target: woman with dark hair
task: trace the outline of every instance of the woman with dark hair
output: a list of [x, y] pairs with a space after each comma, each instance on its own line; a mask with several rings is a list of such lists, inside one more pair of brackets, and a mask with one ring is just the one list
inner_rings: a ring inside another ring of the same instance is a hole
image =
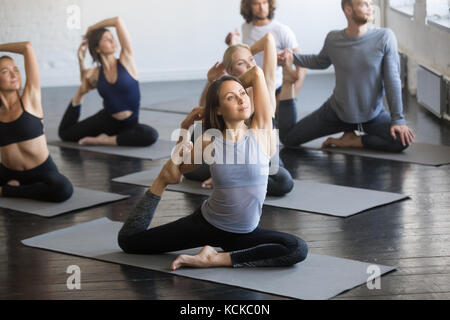
[[[225, 72], [232, 76], [239, 77], [255, 66], [254, 55], [261, 52], [264, 53], [262, 69], [264, 74], [267, 87], [270, 93], [270, 101], [274, 128], [275, 126], [276, 94], [276, 82], [277, 54], [276, 49], [272, 35], [269, 33], [250, 47], [243, 44], [239, 44], [231, 46], [225, 51], [223, 58], [223, 62], [215, 64], [210, 70], [207, 75], [208, 81], [202, 94], [199, 105], [204, 106], [206, 101], [206, 93], [211, 83], [220, 78]], [[286, 169], [277, 152], [272, 159], [274, 171], [269, 176], [268, 189], [267, 194], [270, 196], [283, 196], [292, 191], [294, 184], [292, 177]], [[195, 171], [186, 174], [185, 177], [192, 180], [201, 181], [204, 188], [212, 188], [209, 169], [206, 164]], [[293, 92], [286, 90], [279, 95], [284, 100], [293, 98]], [[250, 87], [248, 91], [250, 98], [254, 97]]]
[[[130, 37], [124, 23], [120, 17], [104, 20], [88, 28], [85, 38], [78, 51], [78, 56], [80, 68], [81, 85], [70, 103], [59, 126], [59, 136], [64, 141], [78, 142], [83, 145], [111, 145], [144, 147], [151, 145], [158, 140], [158, 132], [150, 126], [139, 123], [140, 91], [136, 65]], [[103, 100], [103, 109], [92, 117], [79, 121], [81, 110], [81, 105], [84, 95], [96, 87]], [[90, 69], [86, 69], [84, 61], [88, 47], [93, 60], [100, 65]], [[115, 27], [121, 47], [120, 58], [116, 59], [117, 43], [112, 34], [106, 27]]]
[[[187, 119], [186, 124], [194, 118], [200, 118], [204, 115], [206, 131], [198, 141], [203, 146], [202, 159], [210, 165], [214, 187], [212, 195], [193, 214], [168, 224], [148, 229], [162, 194], [168, 184], [177, 184], [181, 179], [181, 173], [195, 169], [199, 165], [183, 163], [177, 168], [172, 159], [165, 165], [158, 177], [128, 218], [118, 235], [118, 244], [126, 253], [137, 254], [157, 254], [204, 246], [197, 255], [180, 255], [172, 262], [171, 269], [175, 270], [181, 267], [272, 267], [291, 266], [306, 259], [308, 249], [306, 243], [301, 239], [289, 234], [263, 229], [258, 226], [267, 189], [268, 174], [270, 157], [276, 150], [273, 144], [272, 111], [269, 92], [263, 73], [259, 67], [254, 67], [238, 79], [233, 77], [225, 76], [211, 84], [206, 96], [206, 105], [204, 114], [195, 109]], [[253, 87], [254, 105], [254, 116], [249, 127], [246, 122], [251, 117], [251, 102], [245, 87]], [[195, 151], [181, 158], [194, 162], [195, 158]], [[212, 247], [221, 247], [225, 252], [218, 252]]]
[[10, 52], [23, 55], [25, 64], [26, 82], [22, 94], [20, 93], [21, 87], [21, 77], [19, 69], [14, 60], [8, 56], [0, 56], [0, 152], [1, 156], [0, 173], [0, 197], [24, 198], [52, 202], [62, 202], [70, 198], [73, 192], [73, 187], [67, 178], [60, 174], [49, 153], [44, 132], [40, 82], [38, 63], [31, 42], [26, 42], [0, 44], [0, 51]]

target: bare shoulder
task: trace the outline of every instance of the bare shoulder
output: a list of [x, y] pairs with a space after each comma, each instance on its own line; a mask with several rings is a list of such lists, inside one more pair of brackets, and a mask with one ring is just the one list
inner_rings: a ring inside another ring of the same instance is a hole
[[132, 77], [136, 80], [140, 79], [139, 78], [139, 77], [135, 60], [134, 56], [131, 56], [127, 54], [121, 54], [119, 60], [122, 65]]

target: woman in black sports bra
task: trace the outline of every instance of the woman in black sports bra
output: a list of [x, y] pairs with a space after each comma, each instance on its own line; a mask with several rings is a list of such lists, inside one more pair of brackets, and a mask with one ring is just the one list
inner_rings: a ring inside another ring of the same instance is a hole
[[0, 197], [10, 197], [25, 198], [43, 201], [56, 202], [63, 202], [72, 196], [73, 188], [69, 180], [64, 176], [60, 174], [50, 155], [48, 150], [42, 121], [43, 113], [41, 102], [41, 91], [38, 65], [34, 51], [30, 42], [0, 44], [0, 51], [9, 52], [23, 55], [25, 63], [26, 81], [22, 95], [20, 95], [21, 83], [21, 77], [19, 69], [14, 60], [8, 56], [0, 56], [0, 152], [1, 156], [0, 171]]

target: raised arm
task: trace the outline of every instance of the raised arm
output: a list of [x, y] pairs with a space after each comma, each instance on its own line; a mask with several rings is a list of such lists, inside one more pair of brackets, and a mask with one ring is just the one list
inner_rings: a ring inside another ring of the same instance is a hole
[[117, 33], [118, 39], [122, 49], [121, 54], [121, 58], [123, 54], [124, 55], [129, 56], [134, 56], [134, 54], [131, 43], [131, 38], [126, 27], [124, 22], [122, 18], [119, 17], [109, 18], [101, 21], [93, 25], [88, 28], [87, 35], [91, 31], [100, 28], [115, 27]]
[[31, 42], [27, 41], [25, 42], [18, 42], [14, 43], [0, 44], [0, 51], [9, 52], [19, 54], [24, 56], [24, 64], [25, 68], [26, 78], [23, 95], [24, 99], [28, 100], [31, 107], [38, 113], [42, 113], [40, 80], [39, 68], [36, 56]]
[[298, 53], [294, 53], [294, 64], [297, 66], [310, 69], [326, 69], [331, 66], [331, 61], [328, 55], [327, 40], [325, 40], [325, 43], [321, 51], [318, 55], [303, 55]]
[[255, 66], [246, 73], [240, 77], [240, 79], [245, 88], [252, 87], [253, 89], [254, 116], [250, 127], [255, 134], [256, 132], [256, 137], [260, 145], [268, 156], [272, 156], [276, 151], [276, 141], [273, 128], [272, 117], [273, 112], [270, 100], [270, 95], [273, 93], [268, 90], [263, 71], [259, 67]]
[[262, 69], [265, 77], [266, 84], [270, 94], [270, 100], [272, 107], [272, 116], [275, 117], [276, 101], [275, 93], [276, 89], [276, 74], [278, 58], [277, 54], [275, 41], [273, 36], [268, 32], [265, 36], [258, 41], [251, 47], [251, 51], [253, 55], [263, 51], [264, 53], [264, 57]]
[[207, 76], [208, 80], [208, 81], [203, 89], [202, 94], [199, 101], [200, 105], [204, 107], [206, 104], [206, 94], [211, 84], [225, 74], [225, 68], [222, 62], [216, 62], [208, 72]]

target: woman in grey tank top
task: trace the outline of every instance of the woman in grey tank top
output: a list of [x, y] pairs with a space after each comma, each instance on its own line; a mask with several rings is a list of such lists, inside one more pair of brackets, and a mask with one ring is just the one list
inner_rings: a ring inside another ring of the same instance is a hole
[[[126, 253], [139, 254], [157, 254], [194, 248], [204, 247], [197, 255], [179, 255], [172, 264], [171, 270], [186, 266], [193, 267], [271, 267], [290, 266], [306, 259], [308, 249], [306, 243], [301, 239], [289, 234], [263, 229], [258, 226], [267, 187], [268, 163], [276, 147], [272, 142], [272, 121], [269, 94], [263, 72], [257, 66], [239, 78], [224, 77], [214, 82], [208, 91], [206, 109], [195, 109], [187, 119], [204, 118], [207, 131], [200, 141], [203, 148], [202, 159], [211, 165], [213, 181], [215, 191], [205, 203], [191, 215], [161, 226], [148, 229], [156, 208], [167, 185], [179, 183], [182, 173], [196, 169], [200, 164], [187, 164], [186, 161], [177, 167], [172, 159], [165, 165], [158, 177], [131, 214], [119, 233], [118, 239], [119, 245]], [[245, 88], [251, 86], [254, 91], [254, 99], [255, 113], [249, 130], [245, 122], [251, 116], [250, 101]], [[191, 137], [186, 133], [180, 145], [189, 143]], [[195, 161], [195, 152], [190, 152], [191, 163]], [[218, 252], [212, 247], [220, 247], [225, 252]]]

